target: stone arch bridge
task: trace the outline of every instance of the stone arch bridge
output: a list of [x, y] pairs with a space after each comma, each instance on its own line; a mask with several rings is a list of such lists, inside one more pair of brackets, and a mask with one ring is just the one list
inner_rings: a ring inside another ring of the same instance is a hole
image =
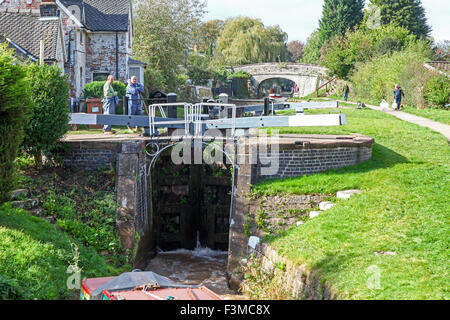
[[295, 63], [261, 63], [259, 64], [245, 65], [231, 68], [236, 72], [241, 71], [248, 73], [251, 77], [255, 92], [259, 92], [259, 89], [262, 82], [270, 79], [281, 78], [290, 80], [296, 83], [298, 87], [298, 92], [294, 93], [294, 96], [301, 97], [311, 94], [319, 87], [327, 82], [328, 78], [326, 73], [327, 69], [323, 67], [315, 65]]

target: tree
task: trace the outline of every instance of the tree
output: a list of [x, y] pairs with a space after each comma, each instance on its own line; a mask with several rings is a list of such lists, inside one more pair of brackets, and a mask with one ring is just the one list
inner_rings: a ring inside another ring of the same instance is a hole
[[227, 20], [219, 38], [216, 53], [216, 58], [221, 64], [236, 65], [241, 65], [246, 64], [267, 62], [286, 61], [287, 53], [286, 43], [287, 39], [287, 35], [278, 25], [269, 27], [265, 27], [263, 23], [259, 20], [246, 17], [240, 17]]
[[189, 50], [193, 45], [193, 35], [200, 24], [200, 20], [204, 13], [205, 3], [200, 0], [140, 0], [136, 4], [134, 51], [138, 59], [145, 61], [148, 65], [146, 72], [146, 85], [148, 90], [154, 82], [158, 83], [161, 90], [175, 90], [177, 85], [177, 77], [180, 73], [180, 66], [186, 65]]
[[28, 67], [28, 76], [30, 80], [30, 94], [32, 102], [31, 117], [25, 128], [25, 137], [22, 146], [24, 150], [35, 158], [35, 166], [40, 167], [42, 163], [42, 155], [51, 156], [58, 146], [60, 139], [69, 131], [69, 116], [68, 99], [69, 85], [67, 81], [67, 75], [62, 77], [60, 68], [55, 65], [41, 65], [33, 64]]
[[297, 41], [292, 41], [287, 44], [288, 58], [289, 61], [293, 62], [297, 62], [301, 59], [303, 55], [303, 51], [304, 43], [300, 41], [296, 40]]
[[225, 22], [221, 20], [211, 20], [201, 24], [195, 33], [195, 37], [194, 41], [198, 46], [198, 51], [210, 57], [214, 55], [217, 44], [217, 40], [223, 27]]
[[406, 29], [392, 25], [387, 25], [377, 29], [370, 29], [363, 26], [353, 31], [348, 30], [344, 37], [336, 37], [329, 40], [324, 43], [319, 52], [320, 60], [320, 64], [328, 68], [331, 76], [336, 76], [342, 79], [347, 79], [358, 63], [363, 63], [376, 57], [402, 50], [415, 43], [418, 39]]
[[310, 36], [307, 40], [307, 41], [303, 49], [303, 55], [301, 61], [301, 62], [309, 64], [315, 64], [319, 63], [320, 57], [319, 51], [321, 49], [319, 37], [319, 31], [315, 30]]
[[205, 56], [196, 53], [192, 53], [189, 55], [188, 62], [187, 73], [188, 77], [192, 80], [195, 85], [206, 85], [209, 79], [214, 78], [209, 66], [209, 59]]
[[12, 50], [9, 50], [5, 44], [0, 43], [0, 143], [0, 203], [11, 200], [9, 194], [14, 184], [14, 162], [16, 158], [19, 147], [22, 142], [24, 133], [24, 127], [28, 118], [27, 114], [30, 103], [29, 96], [29, 85], [26, 76], [26, 71], [25, 67], [17, 62], [13, 56]]
[[382, 25], [393, 24], [406, 28], [418, 37], [427, 38], [432, 30], [428, 24], [424, 9], [420, 0], [372, 0], [369, 6], [371, 9], [375, 8], [379, 8], [380, 16]]
[[319, 33], [320, 45], [336, 36], [344, 36], [347, 30], [352, 29], [360, 24], [364, 18], [364, 14], [363, 10], [364, 6], [364, 0], [325, 0], [323, 8], [322, 17], [319, 23]]
[[439, 42], [434, 44], [434, 48], [433, 48], [435, 55], [434, 59], [436, 60], [443, 61], [449, 61], [450, 59], [450, 40], [445, 40], [441, 42]]

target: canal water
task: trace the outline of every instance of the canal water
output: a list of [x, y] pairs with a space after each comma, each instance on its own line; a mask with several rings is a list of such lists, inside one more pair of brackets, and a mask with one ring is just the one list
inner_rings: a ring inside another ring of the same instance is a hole
[[176, 282], [189, 285], [201, 285], [206, 287], [218, 294], [222, 296], [235, 296], [238, 294], [228, 287], [226, 274], [228, 253], [223, 251], [215, 251], [208, 248], [197, 247], [195, 250], [191, 251], [184, 249], [179, 249], [174, 251], [166, 252], [160, 251], [156, 257], [152, 260], [147, 267], [147, 271], [152, 271], [163, 276], [167, 277]]

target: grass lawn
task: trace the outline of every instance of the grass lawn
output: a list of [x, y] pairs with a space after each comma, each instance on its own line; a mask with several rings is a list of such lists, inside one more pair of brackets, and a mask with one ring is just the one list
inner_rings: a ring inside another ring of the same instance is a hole
[[418, 109], [413, 107], [405, 106], [402, 110], [402, 111], [415, 115], [429, 119], [435, 121], [450, 125], [450, 110], [438, 109]]
[[[443, 136], [428, 129], [402, 121], [390, 115], [371, 110], [346, 110], [341, 111], [347, 115], [347, 125], [340, 127], [306, 128], [280, 128], [280, 133], [321, 134], [342, 134], [361, 133], [376, 139], [372, 160], [353, 167], [291, 179], [265, 181], [254, 187], [254, 192], [264, 194], [290, 193], [295, 194], [332, 194], [340, 190], [360, 189], [365, 192], [346, 201], [340, 200], [337, 206], [303, 225], [289, 230], [283, 234], [269, 237], [267, 241], [284, 256], [299, 264], [306, 264], [312, 269], [317, 270], [342, 299], [450, 299], [450, 277], [449, 272], [450, 250], [450, 153], [448, 141]], [[368, 285], [368, 280], [374, 276], [374, 272], [380, 275], [380, 289], [375, 289]], [[394, 251], [396, 255], [374, 255], [376, 251]], [[324, 113], [323, 109], [307, 113]]]
[[[10, 204], [0, 205], [0, 300], [7, 299], [36, 299], [40, 300], [69, 299], [79, 299], [80, 290], [68, 290], [67, 281], [70, 275], [66, 272], [69, 266], [77, 264], [81, 269], [81, 277], [100, 277], [120, 274], [119, 270], [108, 265], [105, 261], [94, 249], [83, 246], [80, 241], [71, 238], [57, 227], [43, 219], [32, 216], [25, 211], [12, 208]], [[77, 257], [75, 248], [78, 248], [79, 257]]]

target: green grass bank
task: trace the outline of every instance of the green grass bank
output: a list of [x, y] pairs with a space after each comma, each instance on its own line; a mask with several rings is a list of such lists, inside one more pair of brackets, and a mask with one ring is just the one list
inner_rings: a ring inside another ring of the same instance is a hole
[[[365, 192], [348, 200], [337, 200], [337, 206], [303, 225], [292, 228], [282, 234], [266, 237], [266, 241], [283, 256], [300, 265], [305, 264], [312, 270], [317, 271], [326, 282], [344, 299], [450, 299], [450, 279], [449, 275], [450, 217], [449, 203], [450, 195], [450, 153], [448, 140], [436, 132], [400, 120], [390, 115], [368, 109], [364, 110], [346, 109], [347, 125], [340, 127], [306, 128], [280, 128], [280, 133], [319, 134], [345, 134], [360, 133], [375, 138], [376, 142], [371, 160], [353, 167], [291, 179], [264, 181], [255, 186], [253, 192], [268, 195], [283, 193], [298, 194], [333, 194], [340, 190], [359, 189]], [[375, 288], [370, 283], [375, 275], [379, 280], [379, 287]], [[395, 255], [375, 255], [375, 252], [395, 252]], [[324, 113], [321, 111], [308, 111], [308, 113]]]

